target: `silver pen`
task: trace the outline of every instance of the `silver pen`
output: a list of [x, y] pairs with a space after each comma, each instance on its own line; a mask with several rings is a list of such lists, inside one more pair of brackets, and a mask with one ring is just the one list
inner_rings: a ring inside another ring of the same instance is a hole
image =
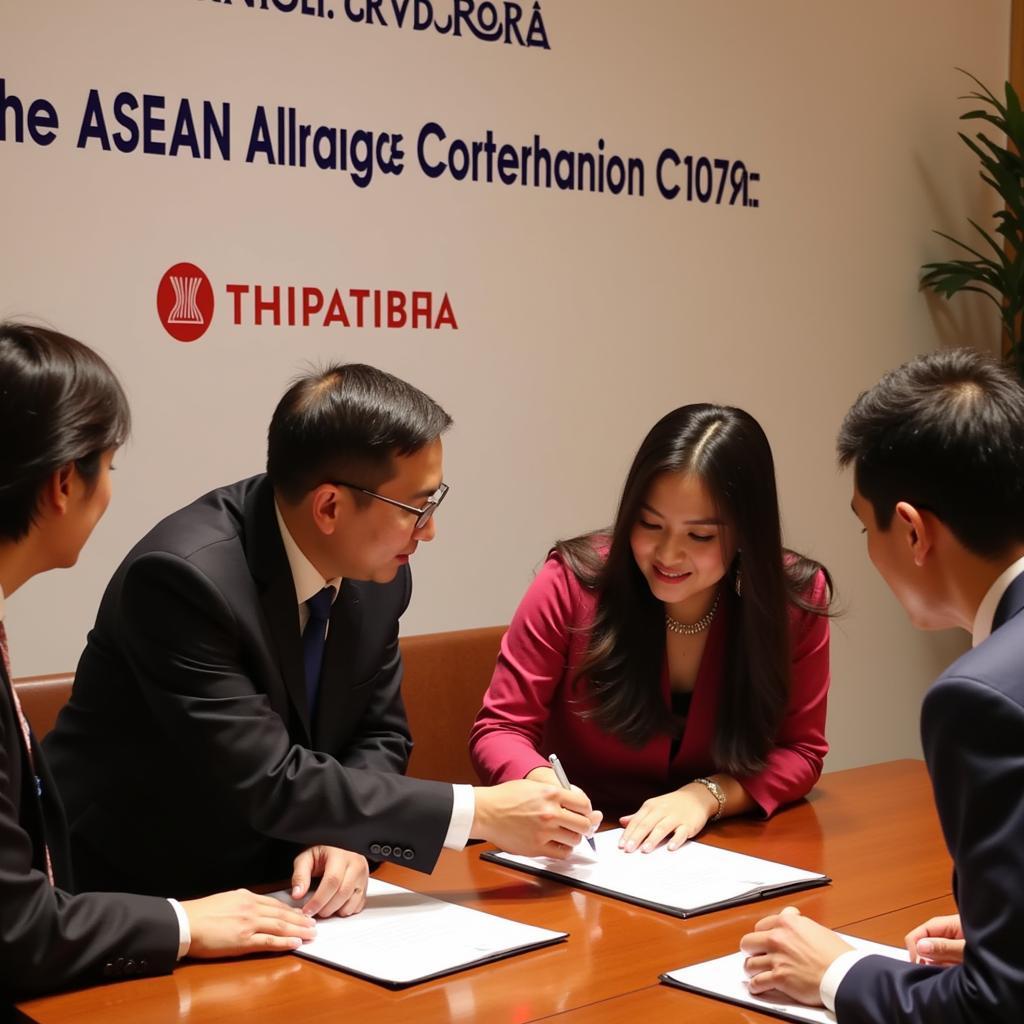
[[[565, 772], [557, 755], [552, 752], [548, 759], [558, 782], [563, 789], [569, 790], [572, 788], [569, 782]], [[596, 845], [592, 836], [586, 836], [585, 838], [594, 852], [596, 852]]]

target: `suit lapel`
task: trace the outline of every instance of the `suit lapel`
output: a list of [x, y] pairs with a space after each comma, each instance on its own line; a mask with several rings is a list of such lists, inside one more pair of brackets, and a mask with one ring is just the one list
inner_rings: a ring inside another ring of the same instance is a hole
[[303, 725], [307, 743], [312, 733], [306, 697], [297, 601], [291, 572], [275, 515], [272, 489], [265, 477], [246, 503], [246, 554], [252, 575], [257, 584], [266, 624], [278, 662], [283, 688], [278, 694], [269, 693], [272, 703], [289, 705], [296, 718]]
[[321, 676], [316, 722], [313, 729], [314, 747], [321, 750], [333, 749], [332, 739], [336, 723], [344, 721], [347, 691], [351, 683], [352, 653], [359, 650], [363, 610], [357, 586], [347, 579], [342, 581], [341, 588], [332, 610]]

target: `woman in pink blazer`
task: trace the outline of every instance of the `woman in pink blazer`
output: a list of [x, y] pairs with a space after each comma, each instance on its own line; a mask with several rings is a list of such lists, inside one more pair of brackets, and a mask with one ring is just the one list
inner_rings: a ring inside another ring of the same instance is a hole
[[568, 775], [606, 815], [621, 818], [624, 849], [650, 851], [666, 839], [673, 850], [717, 818], [754, 811], [764, 816], [805, 795], [818, 779], [828, 747], [825, 736], [831, 579], [822, 565], [782, 547], [772, 452], [762, 429], [750, 415], [736, 408], [699, 404], [680, 407], [660, 420], [644, 440], [629, 471], [613, 528], [557, 544], [523, 599], [504, 638], [495, 672], [470, 737], [471, 756], [486, 785], [522, 777], [555, 783], [547, 755], [557, 753]]

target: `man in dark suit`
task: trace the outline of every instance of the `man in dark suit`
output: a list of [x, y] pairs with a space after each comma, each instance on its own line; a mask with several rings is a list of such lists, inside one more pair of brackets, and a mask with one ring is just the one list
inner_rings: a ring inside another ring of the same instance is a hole
[[[911, 963], [855, 952], [833, 933], [789, 908], [760, 922], [742, 941], [751, 992], [778, 989], [801, 1001], [834, 1009], [839, 1024], [956, 1024], [1024, 1021], [1024, 474], [1024, 392], [1017, 381], [977, 353], [963, 350], [922, 356], [892, 372], [857, 400], [845, 419], [838, 440], [840, 463], [854, 466], [853, 510], [864, 526], [870, 558], [919, 629], [963, 628], [972, 634], [973, 648], [951, 665], [931, 687], [923, 703], [921, 725], [923, 745], [944, 836], [954, 863], [953, 885], [960, 914], [929, 920], [906, 936]], [[894, 791], [892, 813], [900, 813], [900, 794]]]
[[72, 566], [111, 497], [110, 459], [129, 431], [129, 413], [123, 392], [105, 362], [81, 343], [52, 331], [16, 324], [0, 324], [0, 917], [0, 1018], [8, 1000], [41, 994], [71, 985], [169, 972], [181, 956], [222, 956], [293, 949], [316, 932], [311, 920], [271, 898], [238, 891], [187, 902], [123, 893], [75, 893], [64, 811], [47, 763], [24, 715], [12, 682], [5, 612], [8, 599], [31, 577], [54, 568]]
[[350, 851], [349, 891], [357, 899], [369, 857], [430, 872], [443, 846], [461, 848], [473, 836], [522, 852], [563, 856], [593, 824], [589, 802], [580, 794], [524, 781], [477, 789], [403, 777], [411, 745], [402, 699], [397, 623], [411, 596], [409, 561], [419, 543], [434, 538], [434, 512], [444, 497], [441, 435], [451, 422], [444, 410], [420, 390], [372, 367], [347, 364], [303, 376], [284, 395], [269, 425], [268, 474], [215, 490], [158, 524], [127, 556], [107, 588], [67, 705], [45, 745], [68, 811], [75, 854], [86, 884], [184, 895], [281, 878], [300, 847], [324, 842]]

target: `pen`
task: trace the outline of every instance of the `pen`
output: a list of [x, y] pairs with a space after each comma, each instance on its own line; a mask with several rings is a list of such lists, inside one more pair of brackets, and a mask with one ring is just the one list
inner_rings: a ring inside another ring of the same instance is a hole
[[[556, 754], [551, 754], [548, 759], [555, 774], [558, 782], [563, 789], [570, 790], [571, 786], [559, 759]], [[596, 845], [592, 836], [586, 836], [587, 841], [594, 852], [596, 852]]]

